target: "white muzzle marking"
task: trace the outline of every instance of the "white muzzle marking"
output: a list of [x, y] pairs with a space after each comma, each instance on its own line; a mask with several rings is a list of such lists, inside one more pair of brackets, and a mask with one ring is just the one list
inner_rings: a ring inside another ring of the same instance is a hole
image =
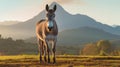
[[48, 21], [48, 27], [53, 27], [53, 21]]

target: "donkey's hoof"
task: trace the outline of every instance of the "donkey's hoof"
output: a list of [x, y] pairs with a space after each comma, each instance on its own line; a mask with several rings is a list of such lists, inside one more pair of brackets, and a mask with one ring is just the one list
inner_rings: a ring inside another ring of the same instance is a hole
[[56, 62], [56, 59], [54, 57], [53, 59], [53, 64], [57, 63]]
[[41, 61], [40, 59], [39, 63], [43, 63], [42, 59]]
[[48, 60], [48, 63], [50, 63], [50, 60]]
[[55, 62], [57, 61], [53, 61], [53, 64], [57, 63]]
[[56, 62], [53, 62], [54, 65]]
[[50, 63], [50, 61], [47, 62]]
[[44, 61], [40, 58], [39, 62], [42, 63]]
[[44, 61], [47, 62], [46, 56], [45, 58], [44, 56]]

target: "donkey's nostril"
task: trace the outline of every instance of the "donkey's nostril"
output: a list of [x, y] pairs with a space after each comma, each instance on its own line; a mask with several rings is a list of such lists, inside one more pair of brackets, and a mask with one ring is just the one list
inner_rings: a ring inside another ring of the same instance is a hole
[[51, 31], [53, 27], [49, 27], [47, 28]]

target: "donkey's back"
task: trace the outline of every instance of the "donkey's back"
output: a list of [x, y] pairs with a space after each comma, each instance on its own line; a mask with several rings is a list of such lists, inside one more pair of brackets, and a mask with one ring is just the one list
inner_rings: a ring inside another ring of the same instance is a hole
[[41, 40], [42, 42], [45, 37], [45, 26], [47, 21], [44, 19], [42, 20], [40, 20], [36, 25], [36, 30], [37, 38]]

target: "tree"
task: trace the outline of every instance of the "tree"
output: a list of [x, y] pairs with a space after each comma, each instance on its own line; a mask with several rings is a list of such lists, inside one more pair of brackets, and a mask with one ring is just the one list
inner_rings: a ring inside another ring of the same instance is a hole
[[19, 43], [24, 43], [24, 40], [20, 39], [19, 39], [15, 41]]
[[13, 40], [12, 37], [8, 37], [7, 40], [11, 40], [12, 41]]
[[2, 36], [0, 33], [0, 38], [1, 40]]
[[83, 53], [81, 49], [79, 52], [79, 55], [82, 55]]
[[111, 43], [107, 40], [100, 40], [97, 44], [97, 45], [101, 52], [102, 51], [106, 53], [111, 53]]

